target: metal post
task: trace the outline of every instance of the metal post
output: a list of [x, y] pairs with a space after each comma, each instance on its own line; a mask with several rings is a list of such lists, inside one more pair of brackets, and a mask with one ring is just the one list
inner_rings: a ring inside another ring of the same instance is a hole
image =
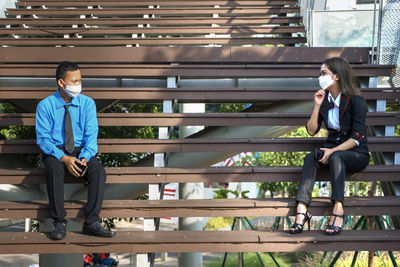
[[[202, 199], [204, 194], [204, 183], [183, 183], [179, 184], [179, 199]], [[188, 266], [193, 267], [199, 267], [203, 266], [202, 253], [179, 253], [178, 258], [179, 266], [184, 267]], [[179, 218], [179, 230], [202, 230], [204, 225], [204, 219], [197, 217], [189, 217], [185, 218]], [[181, 139], [184, 138], [201, 130], [204, 129], [204, 126], [186, 126], [180, 128], [179, 134]], [[182, 112], [198, 112], [202, 113], [205, 112], [205, 104], [182, 104]]]
[[[160, 200], [160, 189], [158, 184], [149, 184], [149, 200]], [[165, 157], [164, 153], [154, 153], [154, 167], [165, 167]], [[156, 227], [155, 220], [151, 218], [144, 220], [144, 231], [155, 231]], [[169, 139], [169, 131], [168, 127], [159, 127], [159, 139]], [[163, 100], [163, 113], [172, 113], [172, 100]], [[145, 266], [154, 266], [155, 255], [153, 252], [146, 257], [148, 259], [142, 263]], [[167, 88], [176, 88], [176, 77], [167, 77]], [[142, 265], [137, 264], [141, 267]], [[158, 231], [158, 226], [157, 229]]]

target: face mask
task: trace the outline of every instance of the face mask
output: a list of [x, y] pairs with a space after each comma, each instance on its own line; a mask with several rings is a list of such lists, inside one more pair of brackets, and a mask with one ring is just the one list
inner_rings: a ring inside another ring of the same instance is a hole
[[81, 85], [82, 84], [78, 85], [73, 85], [75, 86], [68, 85], [63, 81], [64, 85], [65, 83], [66, 88], [63, 88], [66, 93], [71, 97], [77, 97], [81, 91], [82, 90]]
[[324, 90], [326, 89], [334, 83], [334, 82], [331, 76], [330, 75], [326, 75], [324, 76], [320, 76], [319, 79], [319, 83], [320, 87]]

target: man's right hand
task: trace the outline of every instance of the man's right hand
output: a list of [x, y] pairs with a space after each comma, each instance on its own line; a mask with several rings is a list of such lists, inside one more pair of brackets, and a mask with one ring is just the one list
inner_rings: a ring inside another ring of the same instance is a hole
[[60, 159], [65, 165], [68, 170], [72, 175], [76, 177], [80, 177], [81, 175], [78, 173], [81, 171], [77, 165], [75, 163], [77, 162], [81, 164], [82, 164], [80, 160], [75, 157], [64, 155], [66, 156], [61, 157], [61, 159]]

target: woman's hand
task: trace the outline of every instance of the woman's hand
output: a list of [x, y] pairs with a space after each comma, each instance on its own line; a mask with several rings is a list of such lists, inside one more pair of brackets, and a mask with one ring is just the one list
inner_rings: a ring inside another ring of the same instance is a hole
[[336, 152], [332, 149], [326, 148], [320, 148], [320, 150], [324, 151], [324, 155], [323, 156], [319, 161], [320, 162], [323, 164], [328, 165], [328, 161], [330, 156], [333, 152]]
[[326, 92], [325, 94], [325, 90], [322, 90], [322, 89], [318, 91], [314, 94], [314, 103], [316, 106], [320, 106], [322, 103], [324, 99]]

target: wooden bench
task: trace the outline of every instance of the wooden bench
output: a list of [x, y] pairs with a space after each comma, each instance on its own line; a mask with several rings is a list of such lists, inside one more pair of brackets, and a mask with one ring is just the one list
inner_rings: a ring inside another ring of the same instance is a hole
[[7, 251], [7, 253], [60, 253], [60, 250], [72, 253], [93, 252], [105, 251], [122, 253], [126, 252], [130, 253], [133, 251], [138, 253], [157, 252], [161, 251], [168, 252], [257, 252], [289, 252], [312, 251], [330, 251], [363, 250], [372, 251], [389, 249], [394, 250], [400, 250], [400, 230], [390, 231], [375, 230], [371, 231], [359, 231], [344, 231], [338, 236], [329, 236], [321, 231], [312, 231], [294, 236], [284, 232], [276, 231], [272, 232], [264, 231], [171, 231], [143, 232], [139, 231], [125, 232], [110, 239], [88, 237], [78, 233], [69, 233], [66, 239], [55, 241], [49, 240], [44, 233], [3, 233], [0, 242], [0, 251]]
[[[218, 167], [196, 168], [170, 168], [166, 167], [162, 168], [146, 167], [106, 167], [107, 179], [106, 183], [148, 183], [152, 184], [167, 183], [188, 183], [193, 182], [216, 183], [221, 182], [225, 183], [232, 182], [280, 182], [297, 182], [301, 173], [301, 167]], [[45, 184], [45, 174], [44, 169], [30, 168], [20, 168], [16, 169], [0, 169], [0, 184]], [[366, 169], [359, 173], [349, 175], [347, 179], [350, 181], [374, 181], [378, 179], [382, 182], [398, 181], [400, 170], [397, 165], [370, 165]], [[317, 177], [316, 181], [329, 181], [330, 177], [327, 171], [321, 170]], [[65, 178], [65, 183], [77, 183], [77, 179], [67, 174]]]
[[[304, 37], [293, 37], [291, 33], [302, 33], [305, 28], [292, 24], [302, 22], [298, 16], [286, 17], [286, 13], [299, 13], [295, 1], [227, 1], [185, 1], [149, 1], [18, 1], [18, 9], [8, 9], [9, 18], [0, 20], [1, 44], [19, 47], [0, 47], [0, 77], [54, 77], [55, 66], [67, 55], [69, 60], [79, 63], [84, 78], [162, 78], [173, 77], [177, 79], [234, 78], [309, 78], [318, 76], [321, 62], [328, 57], [341, 56], [349, 61], [364, 85], [370, 77], [391, 76], [394, 66], [369, 65], [369, 48], [246, 47], [237, 47], [232, 45], [253, 44], [298, 44], [306, 42]], [[330, 237], [319, 231], [311, 231], [300, 236], [291, 236], [285, 232], [249, 231], [214, 231], [126, 232], [108, 240], [89, 237], [70, 232], [66, 240], [49, 241], [44, 233], [3, 233], [0, 239], [0, 253], [68, 253], [97, 252], [192, 252], [205, 251], [224, 252], [351, 250], [399, 250], [399, 231], [373, 231], [344, 231], [340, 236]], [[105, 200], [101, 216], [113, 217], [214, 216], [281, 216], [294, 215], [295, 201], [291, 199], [187, 200]], [[85, 93], [97, 100], [155, 103], [168, 99], [175, 99], [180, 102], [237, 103], [268, 103], [288, 100], [311, 101], [314, 88], [123, 88], [108, 87], [104, 88], [84, 88]], [[225, 138], [221, 139], [189, 138], [181, 140], [127, 139], [99, 139], [100, 153], [162, 152], [179, 152], [310, 151], [322, 143], [324, 138]], [[200, 168], [106, 167], [108, 177], [107, 184], [126, 184], [184, 182], [250, 182], [297, 181], [302, 167], [254, 167], [220, 168], [204, 166]], [[270, 125], [275, 126], [299, 126], [306, 122], [309, 113], [262, 113], [245, 112], [228, 114], [98, 114], [100, 126], [181, 126], [185, 125], [232, 126]], [[398, 196], [348, 198], [345, 203], [347, 215], [400, 215]], [[33, 200], [26, 202], [0, 201], [0, 217], [33, 218], [46, 218], [48, 214], [46, 202]], [[26, 101], [32, 104], [54, 92], [55, 88], [22, 87], [0, 86], [0, 99], [7, 101]], [[397, 165], [372, 165], [362, 172], [349, 176], [349, 181], [375, 181], [398, 182], [400, 169]], [[0, 183], [19, 184], [44, 184], [44, 169], [0, 169]], [[34, 140], [0, 140], [0, 151], [6, 154], [35, 153], [39, 151]], [[372, 152], [399, 152], [399, 137], [370, 137], [369, 146]], [[31, 110], [20, 114], [0, 114], [0, 125], [34, 126], [34, 117]], [[395, 112], [370, 112], [366, 121], [370, 126], [399, 125], [399, 115]], [[399, 98], [399, 88], [371, 88], [362, 88], [367, 100], [394, 100]], [[310, 211], [315, 215], [330, 214], [330, 200], [315, 198]], [[66, 202], [69, 218], [81, 218], [85, 201]], [[223, 44], [223, 47], [116, 47], [120, 45], [175, 45]], [[114, 34], [146, 34], [138, 38], [107, 38], [113, 25]], [[205, 33], [226, 34], [237, 33], [237, 36], [205, 38]], [[88, 38], [58, 38], [63, 35], [88, 34]], [[330, 177], [326, 171], [319, 173], [317, 181], [327, 181]], [[50, 47], [56, 45], [86, 45], [94, 47]], [[198, 37], [188, 36], [188, 27], [197, 31]], [[76, 179], [67, 175], [65, 183], [78, 183]], [[162, 38], [149, 38], [153, 35], [181, 35]], [[25, 36], [19, 39], [5, 36], [10, 34]], [[84, 24], [102, 27], [86, 29]], [[60, 8], [67, 5], [76, 9]], [[150, 4], [161, 8], [148, 8]], [[253, 38], [255, 34], [267, 35]], [[148, 24], [152, 27], [138, 28]], [[210, 27], [218, 23], [221, 27]], [[212, 18], [213, 13], [220, 17]]]
[[[237, 2], [223, 1], [212, 2], [208, 1], [152, 1], [148, 2], [140, 1], [89, 1], [85, 2], [69, 1], [18, 1], [18, 8], [11, 8], [6, 11], [9, 16], [16, 16], [22, 20], [1, 20], [7, 28], [0, 28], [0, 41], [3, 45], [14, 46], [57, 46], [61, 45], [90, 46], [106, 45], [111, 46], [160, 46], [227, 45], [231, 46], [250, 45], [280, 44], [293, 45], [306, 42], [304, 35], [305, 30], [303, 26], [289, 25], [289, 23], [299, 23], [301, 19], [287, 17], [287, 13], [294, 14], [300, 11], [296, 1], [241, 1]], [[62, 25], [70, 27], [48, 27], [56, 17], [62, 19]], [[101, 23], [94, 25], [92, 20], [85, 24], [83, 20], [76, 21], [77, 17], [85, 19], [87, 16], [94, 17]], [[32, 28], [28, 17], [34, 16], [35, 25], [43, 26]], [[116, 25], [115, 20], [110, 24], [110, 19], [120, 18], [126, 21], [120, 21]], [[115, 27], [126, 23], [131, 27]], [[14, 27], [23, 22], [23, 27]], [[269, 23], [279, 23], [270, 27]], [[169, 27], [165, 26], [174, 23]], [[75, 20], [76, 24], [71, 24]]]

